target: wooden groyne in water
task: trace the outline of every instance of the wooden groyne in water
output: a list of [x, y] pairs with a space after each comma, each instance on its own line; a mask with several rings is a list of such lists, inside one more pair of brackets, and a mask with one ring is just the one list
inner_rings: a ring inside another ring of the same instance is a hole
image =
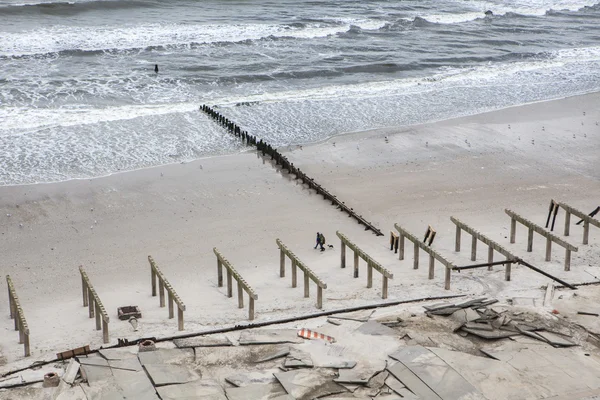
[[358, 221], [358, 223], [364, 225], [366, 230], [370, 230], [379, 236], [383, 236], [383, 233], [360, 215], [357, 214], [354, 210], [324, 188], [313, 179], [309, 177], [292, 163], [288, 159], [269, 144], [261, 139], [257, 140], [256, 136], [251, 135], [246, 131], [241, 129], [238, 125], [207, 105], [202, 105], [199, 111], [203, 111], [219, 124], [227, 129], [233, 135], [241, 139], [246, 145], [256, 147], [259, 152], [264, 156], [268, 155], [275, 161], [276, 165], [281, 165], [281, 168], [296, 176], [296, 179], [302, 180], [303, 184], [307, 184], [310, 189], [313, 189], [327, 200], [331, 201], [332, 205], [336, 205], [339, 209], [345, 212]]

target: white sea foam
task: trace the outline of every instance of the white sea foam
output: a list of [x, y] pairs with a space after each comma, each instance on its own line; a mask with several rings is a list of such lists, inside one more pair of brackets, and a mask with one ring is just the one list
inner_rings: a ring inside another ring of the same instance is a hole
[[269, 24], [223, 25], [146, 24], [127, 27], [86, 27], [56, 26], [21, 32], [6, 32], [0, 35], [0, 55], [13, 56], [53, 53], [69, 50], [100, 51], [105, 50], [122, 50], [146, 48], [150, 46], [188, 46], [192, 44], [199, 44], [225, 42], [240, 42], [248, 40], [257, 40], [270, 37], [292, 37], [306, 39], [330, 36], [348, 31], [353, 24], [365, 30], [378, 29], [386, 25], [385, 21], [364, 19], [349, 19], [336, 25], [325, 23], [312, 23], [302, 27]]

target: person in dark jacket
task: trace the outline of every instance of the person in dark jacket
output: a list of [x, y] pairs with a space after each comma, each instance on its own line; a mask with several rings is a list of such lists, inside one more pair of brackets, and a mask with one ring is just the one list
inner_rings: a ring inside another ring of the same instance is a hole
[[316, 238], [316, 243], [314, 249], [318, 249], [316, 248], [319, 247], [320, 244], [322, 248], [321, 240], [320, 242], [321, 238], [321, 234], [318, 232], [317, 231]]

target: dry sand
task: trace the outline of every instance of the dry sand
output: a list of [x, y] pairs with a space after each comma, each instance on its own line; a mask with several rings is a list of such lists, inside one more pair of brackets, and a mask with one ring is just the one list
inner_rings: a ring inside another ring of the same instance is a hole
[[[453, 275], [452, 291], [443, 290], [443, 268], [437, 264], [435, 280], [427, 280], [426, 258], [422, 256], [421, 269], [412, 270], [412, 249], [403, 262], [387, 249], [389, 238], [376, 236], [254, 152], [123, 173], [99, 179], [0, 188], [1, 275], [11, 274], [31, 330], [32, 357], [25, 360], [4, 299], [0, 304], [0, 356], [7, 365], [0, 366], [0, 372], [41, 359], [51, 359], [56, 352], [88, 344], [95, 349], [102, 345], [102, 337], [82, 306], [79, 264], [85, 267], [110, 316], [111, 344], [122, 338], [177, 335], [177, 324], [150, 294], [150, 274], [147, 256], [152, 255], [187, 306], [185, 333], [245, 322], [248, 309], [238, 309], [236, 299], [227, 299], [225, 288], [217, 288], [214, 247], [218, 247], [260, 295], [256, 304], [257, 322], [316, 311], [314, 284], [309, 299], [302, 298], [302, 288], [291, 289], [289, 268], [285, 279], [279, 278], [279, 254], [274, 240], [278, 237], [329, 284], [324, 296], [324, 310], [381, 302], [381, 278], [376, 272], [374, 288], [367, 290], [364, 263], [359, 279], [353, 279], [351, 268], [340, 270], [338, 229], [395, 274], [390, 284], [390, 300], [450, 294], [471, 294], [508, 298], [516, 296], [540, 297], [540, 288], [549, 279], [518, 266], [513, 269], [513, 282], [504, 282], [502, 269], [469, 271]], [[596, 93], [424, 125], [345, 135], [311, 146], [294, 146], [286, 151], [289, 159], [387, 234], [396, 222], [421, 236], [429, 223], [439, 232], [433, 246], [457, 264], [469, 264], [469, 237], [463, 236], [463, 252], [454, 253], [454, 226], [449, 219], [452, 215], [472, 225], [518, 255], [569, 282], [595, 281], [600, 275], [600, 231], [592, 226], [589, 245], [581, 245], [581, 226], [573, 226], [568, 241], [580, 247], [573, 255], [570, 272], [563, 271], [564, 251], [554, 245], [552, 262], [544, 262], [545, 239], [536, 234], [533, 253], [526, 253], [526, 229], [518, 227], [516, 245], [508, 244], [509, 217], [503, 211], [508, 207], [543, 226], [550, 198], [561, 200], [588, 213], [600, 204], [600, 94]], [[139, 305], [143, 314], [138, 332], [116, 317], [116, 308], [127, 305]], [[334, 248], [322, 253], [313, 249], [316, 231], [322, 231]], [[562, 210], [554, 233], [562, 237]], [[487, 259], [487, 252], [480, 246], [479, 263]], [[6, 281], [1, 280], [0, 290], [6, 300]]]

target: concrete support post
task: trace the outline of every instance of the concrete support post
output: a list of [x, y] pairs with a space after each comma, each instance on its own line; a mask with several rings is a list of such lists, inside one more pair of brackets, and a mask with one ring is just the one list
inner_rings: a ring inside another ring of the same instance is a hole
[[82, 281], [82, 288], [83, 302], [83, 306], [88, 306], [88, 292], [87, 294], [88, 289], [84, 277], [83, 279], [83, 276], [81, 277]]
[[471, 261], [475, 261], [476, 260], [477, 246], [477, 238], [474, 234], [472, 237], [471, 256]]
[[96, 330], [100, 330], [101, 328], [101, 313], [99, 305], [96, 302], [95, 305], [95, 312], [96, 326]]
[[238, 308], [243, 308], [244, 306], [243, 289], [241, 284], [238, 280], [237, 282], [238, 301]]
[[457, 224], [456, 229], [455, 247], [455, 251], [457, 252], [460, 252], [461, 244], [461, 229]]
[[419, 265], [419, 248], [418, 243], [414, 243], [414, 258], [413, 269], [418, 269]]
[[297, 286], [297, 266], [295, 261], [293, 259], [292, 262], [292, 288], [296, 288]]
[[153, 268], [151, 268], [151, 279], [152, 295], [153, 297], [157, 295], [156, 290], [157, 290], [156, 283], [156, 274]]
[[344, 242], [342, 240], [341, 245], [341, 268], [345, 268], [346, 266], [346, 246]]
[[283, 250], [280, 250], [280, 277], [285, 277], [285, 254]]
[[[493, 262], [494, 254], [494, 248], [490, 245], [488, 248], [488, 263], [492, 263]], [[488, 270], [489, 271], [493, 270], [493, 267], [489, 265]]]
[[108, 322], [107, 322], [103, 320], [102, 323], [103, 339], [103, 343], [109, 343], [109, 335], [108, 326]]
[[172, 296], [170, 292], [167, 293], [168, 297], [168, 303], [169, 319], [173, 319], [174, 317], [174, 302]]
[[218, 287], [222, 287], [223, 285], [223, 269], [221, 261], [217, 258], [218, 282]]
[[515, 218], [511, 218], [510, 233], [510, 242], [511, 244], [515, 243], [516, 231], [516, 220]]
[[354, 278], [358, 278], [359, 276], [359, 255], [355, 250], [354, 252]]
[[228, 268], [227, 273], [227, 295], [230, 299], [232, 296], [232, 275]]
[[533, 240], [533, 235], [534, 231], [533, 228], [529, 228], [528, 233], [528, 237], [527, 252], [532, 252]]
[[304, 297], [307, 298], [309, 297], [309, 277], [308, 273], [304, 272]]
[[545, 261], [551, 261], [551, 250], [552, 240], [549, 238], [547, 238], [546, 243], [546, 248]]
[[254, 300], [251, 296], [249, 299], [249, 320], [254, 320]]
[[88, 289], [88, 304], [89, 314], [89, 318], [93, 318], [94, 316], [94, 300], [93, 296], [92, 291]]
[[399, 239], [399, 260], [404, 260], [405, 239], [404, 235], [400, 234]]
[[587, 221], [584, 221], [583, 241], [583, 244], [588, 244], [589, 236], [589, 221], [585, 220]]
[[428, 279], [434, 279], [434, 275], [435, 273], [434, 269], [435, 259], [431, 254], [429, 257], [429, 270]]
[[388, 297], [388, 276], [387, 278], [384, 274], [383, 278], [382, 289], [382, 299], [387, 299]]
[[160, 280], [159, 278], [159, 302], [160, 307], [165, 307], [165, 292], [164, 283], [161, 278]]
[[184, 329], [184, 316], [183, 311], [182, 309], [178, 307], [178, 329], [179, 331], [183, 331]]
[[323, 288], [319, 286], [317, 286], [317, 307], [318, 309], [322, 309], [323, 295]]
[[565, 263], [564, 270], [566, 271], [570, 271], [571, 252], [571, 250], [570, 249], [566, 249], [565, 259]]
[[451, 269], [447, 267], [445, 269], [445, 290], [450, 290], [451, 278]]
[[569, 236], [570, 232], [570, 218], [571, 214], [569, 211], [565, 211], [565, 223], [564, 232], [564, 236]]
[[[510, 262], [505, 265], [505, 279], [506, 281], [510, 281], [511, 279], [511, 270], [512, 262], [511, 264]], [[507, 259], [508, 261], [508, 258]]]
[[373, 278], [373, 269], [370, 263], [367, 263], [367, 288], [372, 288]]

